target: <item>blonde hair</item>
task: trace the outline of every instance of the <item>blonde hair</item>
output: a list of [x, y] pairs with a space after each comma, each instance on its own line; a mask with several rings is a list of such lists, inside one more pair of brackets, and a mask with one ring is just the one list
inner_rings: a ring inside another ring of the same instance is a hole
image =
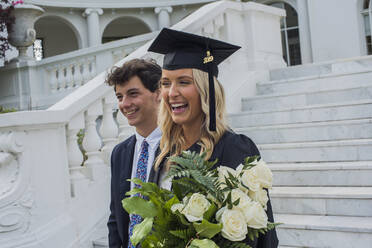
[[[207, 151], [206, 159], [209, 159], [212, 154], [215, 145], [227, 129], [228, 129], [225, 118], [225, 97], [223, 87], [214, 76], [215, 91], [216, 115], [216, 131], [209, 131], [209, 124], [210, 120], [209, 115], [209, 88], [208, 73], [202, 71], [197, 69], [192, 69], [194, 82], [200, 95], [201, 103], [201, 108], [204, 116], [204, 120], [201, 129], [201, 135], [199, 144], [201, 145], [201, 152]], [[173, 121], [166, 103], [162, 98], [158, 117], [158, 123], [162, 133], [162, 137], [160, 141], [160, 147], [161, 151], [155, 162], [155, 168], [156, 170], [167, 155], [176, 156], [180, 154], [182, 150], [182, 144], [185, 144], [185, 135], [184, 137], [182, 126], [177, 124]], [[169, 165], [167, 162], [167, 169], [169, 169]]]

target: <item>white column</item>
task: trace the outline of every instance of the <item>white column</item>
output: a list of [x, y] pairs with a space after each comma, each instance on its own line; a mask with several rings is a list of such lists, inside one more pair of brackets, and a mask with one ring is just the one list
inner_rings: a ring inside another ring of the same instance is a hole
[[172, 13], [173, 9], [172, 7], [156, 7], [155, 9], [155, 13], [158, 14], [158, 24], [159, 30], [160, 30], [165, 27], [169, 27], [170, 25], [170, 13]]
[[88, 36], [88, 43], [90, 47], [95, 46], [101, 44], [101, 39], [99, 25], [99, 15], [103, 15], [103, 10], [98, 8], [89, 8], [84, 11], [83, 16], [87, 18]]
[[311, 40], [309, 22], [308, 9], [308, 5], [307, 0], [298, 0], [297, 3], [297, 12], [298, 16], [299, 32], [300, 42], [301, 52], [301, 56], [302, 64], [311, 63], [313, 62]]

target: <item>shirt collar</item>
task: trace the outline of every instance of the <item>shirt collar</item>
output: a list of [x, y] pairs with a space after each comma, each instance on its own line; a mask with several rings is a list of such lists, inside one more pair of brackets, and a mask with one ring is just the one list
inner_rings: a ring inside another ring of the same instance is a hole
[[142, 136], [136, 132], [135, 131], [136, 139], [136, 143], [137, 147], [140, 147], [144, 139], [146, 139], [146, 140], [152, 150], [155, 146], [157, 146], [159, 142], [162, 135], [162, 133], [159, 127], [155, 128], [152, 133], [146, 137], [146, 138]]

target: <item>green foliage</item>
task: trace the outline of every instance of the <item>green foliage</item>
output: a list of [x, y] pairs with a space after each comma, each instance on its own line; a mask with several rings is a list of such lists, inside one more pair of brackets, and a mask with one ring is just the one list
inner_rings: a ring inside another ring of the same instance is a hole
[[215, 243], [219, 245], [219, 247], [238, 248], [253, 248], [250, 246], [243, 242], [245, 241], [238, 242], [234, 242], [223, 238], [221, 235], [217, 235], [213, 240]]
[[14, 108], [12, 108], [8, 109], [1, 106], [0, 107], [0, 114], [6, 113], [15, 112], [18, 110]]
[[124, 209], [128, 212], [132, 214], [136, 214], [139, 215], [144, 218], [148, 218], [155, 217], [157, 214], [157, 209], [155, 205], [155, 204], [150, 201], [146, 201], [146, 200], [142, 198], [137, 196], [132, 196], [134, 197], [129, 197], [122, 200], [122, 204]]
[[211, 239], [212, 238], [222, 230], [222, 224], [215, 224], [203, 219], [201, 223], [193, 223], [193, 224], [198, 235], [200, 237]]
[[191, 243], [189, 247], [190, 248], [219, 248], [219, 246], [215, 245], [217, 244], [212, 241], [213, 240], [204, 239], [202, 240], [198, 239], [194, 239]]
[[181, 199], [186, 195], [190, 193], [194, 193], [198, 192], [204, 194], [210, 194], [219, 201], [222, 202], [223, 200], [223, 192], [220, 191], [217, 186], [218, 186], [217, 177], [210, 175], [217, 175], [216, 169], [212, 170], [212, 167], [218, 162], [216, 161], [210, 162], [205, 160], [206, 153], [199, 154], [195, 152], [185, 151], [179, 156], [170, 158], [170, 161], [174, 163], [171, 167], [167, 177], [173, 179], [172, 183], [173, 183], [174, 190], [177, 196]]
[[136, 245], [140, 242], [151, 232], [153, 224], [153, 218], [145, 218], [142, 222], [138, 224], [134, 227], [133, 234], [131, 238], [131, 240], [132, 244]]
[[254, 156], [253, 156], [245, 158], [244, 163], [243, 169], [246, 170], [247, 170], [255, 166], [257, 164], [253, 164], [253, 162], [258, 161], [260, 158], [260, 156], [258, 155]]

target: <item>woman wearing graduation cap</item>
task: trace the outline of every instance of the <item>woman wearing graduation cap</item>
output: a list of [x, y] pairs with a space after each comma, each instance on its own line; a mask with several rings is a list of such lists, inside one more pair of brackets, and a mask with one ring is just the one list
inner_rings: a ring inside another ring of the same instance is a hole
[[[161, 82], [162, 98], [158, 120], [163, 134], [160, 143], [161, 152], [155, 163], [155, 169], [160, 173], [156, 177], [162, 179], [169, 168], [166, 157], [179, 155], [184, 150], [201, 152], [206, 151], [208, 159], [212, 161], [218, 158], [217, 166], [221, 165], [228, 166], [235, 169], [248, 156], [260, 155], [256, 146], [247, 136], [236, 134], [229, 129], [225, 119], [225, 103], [223, 86], [217, 81], [218, 70], [216, 66], [240, 48], [240, 47], [216, 40], [192, 34], [164, 28], [152, 44], [148, 50], [157, 53], [164, 54], [163, 68]], [[278, 247], [278, 240], [274, 229], [259, 237], [253, 242], [247, 239], [247, 243], [253, 247], [268, 248]], [[267, 204], [267, 214], [270, 222], [274, 222], [270, 200]], [[169, 182], [165, 183], [160, 180], [161, 186], [170, 188]]]

